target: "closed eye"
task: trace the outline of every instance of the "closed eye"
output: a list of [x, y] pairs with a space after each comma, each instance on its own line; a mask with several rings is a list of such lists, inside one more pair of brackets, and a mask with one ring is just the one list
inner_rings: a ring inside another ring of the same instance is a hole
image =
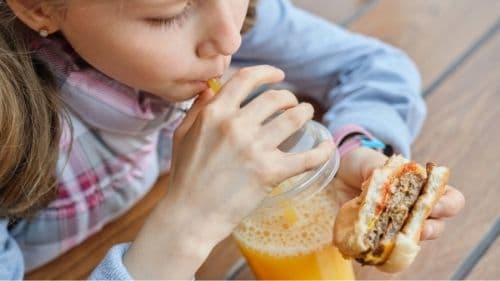
[[173, 27], [181, 27], [182, 25], [189, 16], [192, 9], [194, 5], [193, 6], [193, 1], [188, 1], [182, 12], [174, 16], [166, 18], [148, 18], [146, 19], [147, 23], [154, 27], [170, 28]]

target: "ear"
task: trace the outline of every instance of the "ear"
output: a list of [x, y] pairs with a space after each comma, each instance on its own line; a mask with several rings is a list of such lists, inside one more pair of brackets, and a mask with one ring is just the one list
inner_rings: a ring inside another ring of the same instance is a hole
[[16, 17], [29, 27], [38, 33], [42, 30], [46, 30], [50, 34], [58, 31], [59, 27], [57, 19], [57, 11], [46, 3], [46, 1], [34, 0], [6, 0], [7, 4], [12, 10]]

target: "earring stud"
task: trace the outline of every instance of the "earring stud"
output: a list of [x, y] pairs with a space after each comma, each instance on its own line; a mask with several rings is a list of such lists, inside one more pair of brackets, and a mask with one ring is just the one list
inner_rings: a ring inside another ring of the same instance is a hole
[[39, 32], [40, 36], [43, 37], [48, 37], [49, 33], [47, 29], [41, 29]]

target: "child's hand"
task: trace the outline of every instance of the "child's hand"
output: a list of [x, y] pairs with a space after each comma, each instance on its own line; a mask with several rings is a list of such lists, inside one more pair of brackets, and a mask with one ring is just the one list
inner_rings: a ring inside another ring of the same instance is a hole
[[[206, 235], [216, 235], [219, 240], [230, 234], [236, 225], [255, 208], [272, 188], [287, 178], [312, 168], [326, 161], [332, 154], [334, 147], [332, 143], [326, 142], [308, 152], [297, 154], [285, 154], [276, 147], [313, 117], [313, 107], [308, 104], [299, 104], [294, 95], [287, 91], [267, 91], [242, 108], [241, 104], [252, 91], [263, 84], [279, 82], [285, 77], [282, 71], [270, 66], [259, 66], [239, 70], [226, 84], [215, 98], [210, 90], [200, 96], [175, 134], [168, 198], [170, 203], [179, 202], [189, 210], [195, 224], [199, 218]], [[286, 111], [265, 125], [261, 124], [274, 113], [281, 110]]]
[[[334, 149], [333, 142], [326, 142], [311, 151], [295, 154], [283, 153], [276, 147], [313, 117], [313, 107], [308, 104], [299, 104], [294, 95], [286, 91], [269, 91], [261, 95], [241, 109], [240, 104], [252, 91], [263, 84], [281, 81], [285, 77], [283, 72], [269, 65], [242, 69], [227, 82], [216, 97], [209, 89], [199, 97], [174, 135], [173, 155], [167, 195], [148, 218], [144, 226], [124, 257], [124, 264], [135, 279], [190, 279], [217, 243], [229, 235], [241, 220], [256, 208], [272, 188], [285, 179], [315, 167], [329, 159]], [[264, 120], [282, 109], [282, 114], [263, 125]]]
[[[366, 180], [371, 174], [374, 169], [383, 166], [388, 157], [381, 153], [370, 149], [361, 147], [347, 153], [342, 159], [339, 171], [333, 183], [338, 193], [341, 204], [347, 206], [345, 203], [350, 200], [359, 195], [362, 182]], [[420, 240], [430, 240], [438, 238], [443, 231], [445, 226], [443, 219], [455, 215], [463, 208], [465, 200], [461, 192], [451, 186], [447, 186], [446, 192], [440, 199], [432, 211], [431, 215], [425, 222]], [[342, 208], [339, 213], [339, 216], [343, 215]]]

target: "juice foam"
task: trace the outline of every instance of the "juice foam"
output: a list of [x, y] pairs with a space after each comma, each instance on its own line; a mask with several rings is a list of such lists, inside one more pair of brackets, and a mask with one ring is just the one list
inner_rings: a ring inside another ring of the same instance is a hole
[[337, 204], [334, 193], [329, 187], [304, 202], [292, 204], [284, 201], [281, 205], [276, 207], [271, 211], [265, 211], [257, 212], [250, 217], [246, 219], [239, 225], [234, 234], [241, 244], [248, 248], [264, 253], [276, 256], [283, 256], [304, 255], [331, 244], [332, 240], [334, 219], [337, 211]]

